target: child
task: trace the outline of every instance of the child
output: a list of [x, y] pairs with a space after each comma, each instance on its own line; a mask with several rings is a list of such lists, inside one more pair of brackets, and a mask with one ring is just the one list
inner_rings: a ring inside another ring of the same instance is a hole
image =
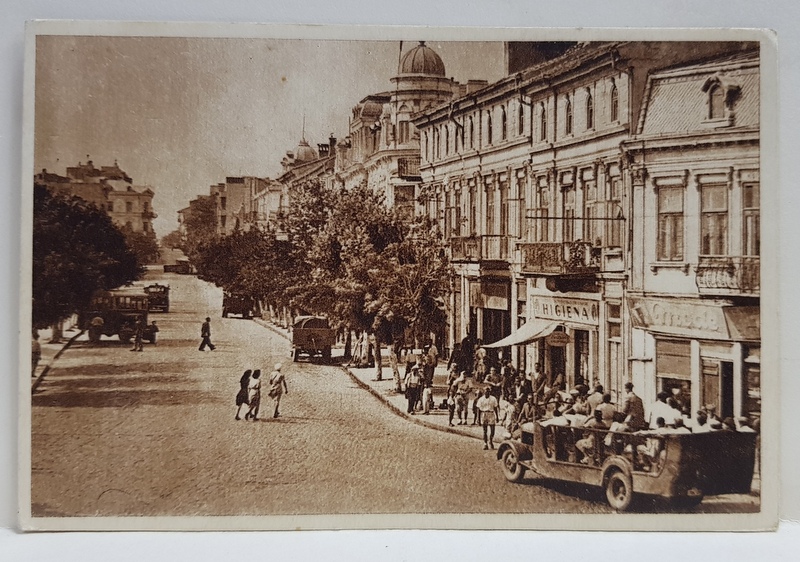
[[[448, 392], [447, 400], [447, 404], [449, 420], [449, 426], [454, 427], [453, 420], [456, 408], [455, 390], [451, 388]], [[459, 425], [460, 423], [460, 416], [459, 418]]]

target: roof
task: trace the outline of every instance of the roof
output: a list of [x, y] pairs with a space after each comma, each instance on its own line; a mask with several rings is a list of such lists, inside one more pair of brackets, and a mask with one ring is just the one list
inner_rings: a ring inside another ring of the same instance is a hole
[[419, 45], [408, 52], [402, 57], [398, 70], [398, 75], [420, 75], [445, 76], [445, 67], [442, 60], [434, 50], [426, 46], [424, 41], [420, 41]]

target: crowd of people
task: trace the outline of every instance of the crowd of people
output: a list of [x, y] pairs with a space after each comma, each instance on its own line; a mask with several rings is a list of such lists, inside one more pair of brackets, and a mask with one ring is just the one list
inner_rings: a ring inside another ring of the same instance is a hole
[[[698, 433], [713, 431], [757, 431], [746, 417], [719, 419], [714, 404], [708, 404], [691, 418], [688, 405], [680, 402], [679, 396], [660, 391], [652, 408], [646, 413], [643, 400], [634, 391], [634, 385], [630, 382], [625, 385], [625, 393], [617, 403], [612, 402], [612, 396], [600, 383], [591, 388], [584, 383], [567, 390], [564, 373], [546, 374], [538, 362], [531, 373], [519, 372], [508, 360], [490, 353], [477, 342], [473, 343], [466, 339], [455, 347], [449, 359], [446, 383], [446, 397], [438, 407], [433, 394], [433, 375], [439, 360], [435, 346], [428, 346], [418, 355], [409, 355], [403, 381], [408, 413], [414, 416], [418, 411], [426, 414], [436, 407], [448, 410], [448, 426], [475, 424], [483, 427], [484, 448], [494, 448], [495, 425], [501, 425], [508, 435], [520, 435], [523, 424], [539, 420], [542, 424], [601, 429], [617, 432]], [[592, 435], [575, 445], [583, 452], [589, 452], [594, 446]]]
[[[244, 419], [257, 421], [261, 402], [261, 369], [251, 370], [247, 369], [240, 378], [240, 387], [235, 399], [236, 409], [235, 420], [241, 420], [241, 412], [245, 411]], [[273, 400], [273, 418], [278, 418], [280, 414], [279, 409], [282, 396], [288, 394], [288, 388], [285, 377], [282, 371], [282, 364], [278, 363], [274, 367], [268, 379], [269, 388], [266, 395]]]

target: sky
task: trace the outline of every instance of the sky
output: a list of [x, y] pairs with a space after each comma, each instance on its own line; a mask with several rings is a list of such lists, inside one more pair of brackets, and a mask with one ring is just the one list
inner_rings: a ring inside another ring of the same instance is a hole
[[[209, 186], [225, 181], [226, 176], [276, 177], [281, 171], [280, 162], [287, 150], [294, 150], [303, 134], [303, 120], [305, 115], [305, 138], [312, 146], [325, 142], [331, 134], [339, 138], [346, 136], [351, 109], [368, 94], [390, 90], [400, 56], [400, 42], [215, 38], [39, 36], [36, 45], [34, 173], [44, 169], [64, 176], [66, 168], [91, 159], [95, 166], [118, 164], [138, 186], [149, 185], [156, 193], [152, 204], [158, 216], [152, 225], [160, 237], [177, 227], [177, 212], [199, 194], [208, 194]], [[448, 76], [462, 83], [469, 79], [499, 80], [504, 74], [503, 44], [498, 42], [426, 42], [441, 56]], [[403, 53], [417, 45], [416, 39], [403, 42]]]

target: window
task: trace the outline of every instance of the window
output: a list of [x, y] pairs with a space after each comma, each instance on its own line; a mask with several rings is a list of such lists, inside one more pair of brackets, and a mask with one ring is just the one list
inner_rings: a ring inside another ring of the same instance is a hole
[[500, 234], [504, 236], [508, 235], [509, 211], [509, 186], [507, 181], [505, 182], [500, 182], [500, 222], [499, 226]]
[[427, 160], [429, 161], [431, 160], [429, 150], [429, 141], [428, 134], [426, 131], [423, 135], [423, 137], [424, 153]]
[[570, 382], [570, 387], [574, 387], [575, 385], [586, 384], [589, 382], [589, 359], [590, 351], [589, 332], [585, 330], [574, 330], [574, 364], [573, 381]]
[[617, 122], [619, 119], [619, 103], [618, 90], [615, 84], [612, 81], [612, 85], [610, 95], [610, 114], [612, 122]]
[[549, 221], [547, 220], [549, 216], [550, 197], [549, 188], [545, 187], [541, 187], [538, 191], [537, 196], [538, 202], [537, 200], [536, 218], [534, 226], [535, 234], [535, 241], [541, 242], [545, 242], [549, 240], [548, 227]]
[[490, 184], [486, 191], [487, 202], [486, 233], [490, 235], [496, 233], [495, 228], [495, 191]]
[[658, 222], [657, 257], [658, 261], [683, 261], [683, 188], [674, 188], [659, 188], [658, 193]]
[[565, 103], [565, 135], [571, 135], [573, 130], [573, 116], [572, 103], [567, 95]]
[[720, 119], [724, 118], [724, 93], [721, 85], [717, 85], [712, 87], [709, 93], [709, 119]]
[[435, 156], [437, 159], [441, 157], [441, 135], [439, 129], [437, 129], [439, 128], [435, 129], [435, 138], [434, 136], [435, 149], [436, 153]]
[[410, 139], [410, 130], [408, 121], [402, 121], [399, 123], [400, 137], [400, 143], [407, 143]]
[[758, 183], [743, 184], [743, 254], [746, 256], [756, 256], [760, 255], [760, 216], [759, 187]]
[[492, 121], [491, 112], [487, 110], [487, 132], [486, 137], [487, 141], [487, 145], [491, 145], [492, 143]]
[[524, 107], [521, 102], [518, 106], [518, 135], [524, 135]]
[[604, 203], [598, 199], [598, 191], [596, 183], [593, 179], [584, 183], [584, 200], [585, 208], [584, 215], [588, 220], [584, 221], [584, 239], [589, 242], [598, 246], [602, 245], [602, 233], [603, 221], [595, 219], [601, 219]]
[[727, 254], [728, 215], [727, 214], [727, 193], [728, 189], [726, 185], [704, 185], [701, 191], [701, 255], [716, 256]]
[[564, 199], [564, 241], [570, 242], [575, 240], [575, 189], [571, 186], [565, 186]]
[[[666, 392], [678, 402], [678, 410], [691, 412], [695, 410], [691, 404], [691, 347], [689, 341], [678, 341], [656, 340], [656, 360], [657, 392]], [[652, 420], [653, 425], [656, 420]]]
[[506, 111], [505, 106], [501, 106], [501, 140], [507, 140], [507, 115]]
[[469, 213], [470, 229], [471, 233], [477, 233], [477, 200], [476, 196], [477, 194], [476, 187], [474, 184], [469, 186]]
[[133, 212], [133, 203], [131, 202], [126, 202], [126, 212], [129, 213]]
[[547, 116], [546, 109], [544, 103], [541, 103], [540, 106], [539, 124], [540, 132], [540, 140], [544, 141], [547, 140]]
[[469, 147], [472, 148], [474, 147], [474, 123], [473, 118], [471, 115], [469, 118]]
[[226, 201], [227, 201], [226, 197], [221, 197], [220, 200], [220, 205], [222, 210], [226, 210]]
[[465, 147], [465, 129], [463, 121], [463, 117], [461, 121], [461, 125], [459, 128], [460, 142], [460, 144], [462, 151]]
[[461, 222], [462, 210], [461, 193], [460, 189], [456, 189], [453, 193], [454, 220], [453, 225], [453, 236], [461, 236]]
[[448, 156], [450, 151], [450, 142], [449, 127], [446, 126], [444, 130], [444, 138], [445, 148], [444, 150], [445, 156]]
[[607, 230], [606, 241], [608, 246], [615, 247], [622, 247], [622, 230], [624, 221], [618, 220], [622, 214], [621, 199], [621, 186], [622, 180], [618, 177], [610, 178], [610, 187], [607, 217], [614, 220], [607, 221]]
[[107, 205], [107, 210], [108, 212], [112, 212], [114, 211], [113, 202], [108, 202]]
[[586, 109], [586, 126], [587, 130], [594, 129], [594, 109], [593, 98], [590, 91], [587, 88]]

